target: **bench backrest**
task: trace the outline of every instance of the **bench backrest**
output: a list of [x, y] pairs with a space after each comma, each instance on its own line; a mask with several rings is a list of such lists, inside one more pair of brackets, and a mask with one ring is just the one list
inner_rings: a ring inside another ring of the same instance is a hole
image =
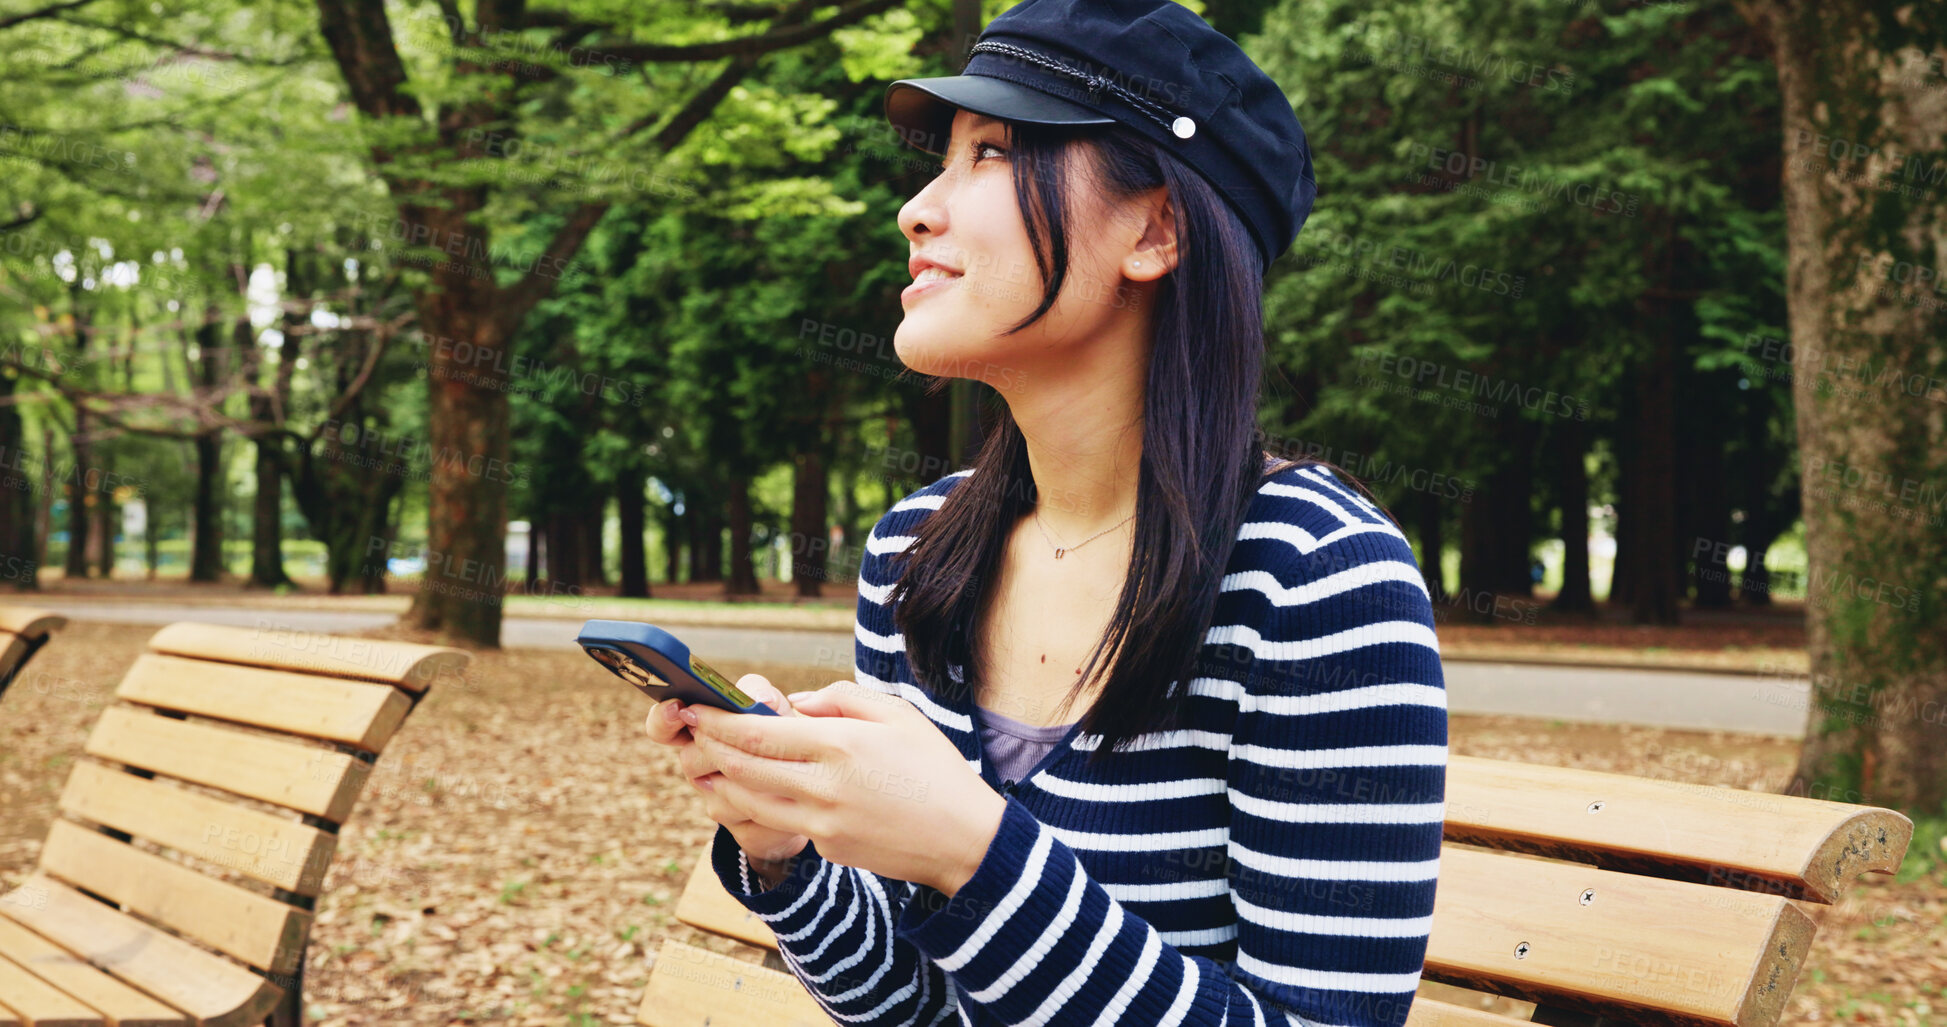
[[20, 606], [0, 605], [0, 696], [4, 693], [31, 657], [48, 639], [51, 632], [65, 626], [68, 618], [43, 610]]
[[[1618, 1021], [1768, 1026], [1779, 1022], [1824, 910], [1864, 871], [1895, 872], [1912, 837], [1913, 823], [1895, 810], [1611, 773], [1454, 756], [1449, 760], [1443, 849], [1424, 980], [1536, 1002], [1562, 1023], [1579, 1013]], [[682, 971], [652, 982], [638, 1019], [652, 1027], [701, 1027], [685, 1010], [706, 1010], [714, 1027], [766, 1020], [733, 1018], [739, 1003], [725, 1001], [724, 989], [747, 991], [769, 971], [671, 941], [660, 956]], [[702, 930], [776, 949], [768, 927], [725, 892], [705, 860], [696, 868], [677, 907], [677, 919]], [[1420, 996], [1412, 1005], [1409, 1025], [1524, 1022]]]
[[[458, 649], [278, 630], [175, 624], [158, 631], [117, 688], [118, 704], [104, 709], [67, 782], [35, 872], [0, 913], [0, 953], [43, 944], [4, 920], [11, 919], [176, 1009], [213, 1024], [262, 1023], [300, 965], [318, 896], [334, 853], [339, 825], [348, 817], [374, 760], [430, 685], [462, 671], [470, 657]], [[141, 997], [75, 966], [65, 983], [74, 993], [112, 1015], [142, 1016]]]

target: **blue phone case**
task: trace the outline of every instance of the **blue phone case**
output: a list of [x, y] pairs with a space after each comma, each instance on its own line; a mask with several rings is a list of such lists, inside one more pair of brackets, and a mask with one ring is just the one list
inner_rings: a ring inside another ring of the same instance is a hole
[[768, 706], [751, 699], [723, 675], [693, 655], [689, 647], [664, 630], [645, 623], [607, 620], [588, 620], [575, 639], [592, 658], [648, 696], [659, 701], [675, 697], [686, 704], [706, 705], [732, 712], [779, 716]]

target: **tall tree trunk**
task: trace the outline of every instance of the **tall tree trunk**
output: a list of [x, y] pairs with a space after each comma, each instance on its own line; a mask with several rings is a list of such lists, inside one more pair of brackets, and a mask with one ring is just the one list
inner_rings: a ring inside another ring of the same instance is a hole
[[645, 476], [636, 470], [626, 468], [617, 478], [617, 504], [620, 539], [620, 596], [627, 598], [649, 598], [651, 593], [648, 575], [645, 536]]
[[1416, 530], [1420, 541], [1422, 574], [1431, 599], [1437, 605], [1447, 601], [1443, 566], [1445, 509], [1440, 499], [1430, 491], [1419, 491], [1416, 500]]
[[584, 588], [608, 585], [604, 564], [605, 541], [604, 537], [605, 519], [605, 503], [598, 498], [581, 510], [579, 516], [582, 544], [582, 567], [580, 577]]
[[[1817, 353], [1826, 365], [1883, 368], [1923, 378], [1947, 379], [1947, 265], [1947, 191], [1942, 190], [1941, 140], [1947, 139], [1947, 95], [1936, 89], [1924, 59], [1947, 48], [1947, 10], [1937, 4], [1885, 5], [1850, 0], [1744, 0], [1739, 7], [1769, 30], [1783, 99], [1788, 310], [1792, 344], [1798, 353]], [[1811, 680], [1807, 726], [1792, 790], [1831, 800], [1887, 806], [1916, 817], [1938, 817], [1947, 807], [1947, 745], [1941, 745], [1941, 711], [1947, 708], [1947, 605], [1940, 596], [1947, 573], [1947, 431], [1937, 387], [1924, 397], [1899, 395], [1906, 408], [1889, 412], [1884, 392], [1819, 389], [1821, 376], [1799, 373], [1792, 381], [1803, 472], [1801, 490], [1810, 570], [1807, 611]]]
[[753, 519], [749, 491], [749, 478], [740, 472], [730, 477], [728, 499], [730, 546], [728, 575], [724, 595], [729, 596], [754, 596], [762, 593], [752, 563], [752, 547]]
[[1534, 423], [1512, 416], [1498, 425], [1494, 436], [1501, 443], [1499, 461], [1483, 481], [1472, 503], [1465, 505], [1462, 516], [1461, 605], [1473, 619], [1488, 620], [1510, 609], [1509, 600], [1533, 595], [1531, 543], [1533, 532], [1532, 508], [1534, 449], [1538, 431]]
[[1555, 431], [1555, 456], [1560, 477], [1561, 531], [1564, 549], [1562, 586], [1550, 608], [1563, 613], [1594, 614], [1594, 607], [1590, 580], [1588, 496], [1589, 491], [1586, 464], [1586, 437], [1580, 421], [1564, 420]]
[[[221, 530], [221, 436], [213, 428], [195, 437], [196, 475], [193, 497], [193, 527], [189, 580], [196, 582], [214, 582], [220, 579], [224, 569]], [[199, 384], [206, 389], [214, 389], [218, 382], [221, 334], [216, 305], [210, 304], [195, 336], [198, 349], [197, 371]]]
[[85, 579], [88, 574], [87, 549], [91, 523], [89, 514], [90, 486], [93, 479], [89, 472], [91, 460], [89, 446], [85, 440], [89, 422], [84, 410], [76, 409], [74, 414], [75, 430], [70, 436], [71, 466], [66, 487], [68, 503], [67, 520], [68, 539], [64, 567], [65, 576], [72, 579]]
[[105, 485], [94, 492], [97, 500], [92, 510], [94, 523], [91, 529], [89, 544], [90, 562], [96, 567], [96, 573], [104, 579], [112, 578], [116, 558], [115, 537], [119, 523], [118, 509], [113, 500], [113, 490], [105, 484], [114, 480], [112, 462], [104, 452], [100, 461], [100, 481]]
[[18, 591], [37, 590], [39, 558], [35, 551], [34, 479], [28, 472], [31, 466], [24, 448], [25, 427], [17, 406], [12, 403], [17, 378], [0, 375], [0, 584]]
[[1626, 521], [1631, 531], [1630, 560], [1632, 621], [1637, 624], [1675, 624], [1679, 622], [1680, 568], [1683, 550], [1677, 536], [1675, 482], [1675, 349], [1667, 299], [1645, 300], [1653, 311], [1646, 319], [1649, 352], [1634, 372], [1636, 408], [1629, 422], [1634, 439], [1631, 506]]
[[827, 466], [821, 451], [813, 449], [794, 455], [794, 465], [791, 543], [792, 573], [796, 594], [799, 598], [818, 598], [827, 572], [829, 537], [827, 517], [827, 500], [829, 485]]
[[557, 510], [548, 515], [548, 546], [546, 556], [546, 579], [549, 593], [578, 593], [583, 587], [582, 572], [585, 566], [582, 551], [584, 543], [582, 518], [577, 512], [570, 510]]

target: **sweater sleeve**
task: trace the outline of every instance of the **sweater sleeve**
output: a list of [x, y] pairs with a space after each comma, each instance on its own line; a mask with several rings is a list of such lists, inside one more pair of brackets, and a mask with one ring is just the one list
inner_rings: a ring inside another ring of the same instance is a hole
[[[950, 1019], [960, 1006], [944, 971], [932, 965], [912, 944], [896, 937], [892, 928], [916, 886], [823, 859], [812, 842], [792, 862], [790, 875], [768, 890], [750, 867], [748, 858], [727, 828], [719, 825], [711, 847], [712, 866], [728, 893], [769, 926], [777, 937], [780, 956], [818, 1004], [838, 1022], [890, 1027], [926, 1027]], [[891, 513], [876, 526], [862, 550], [856, 652], [866, 652], [865, 632], [883, 621], [884, 557], [873, 552]], [[855, 655], [854, 679], [870, 687], [893, 692], [892, 686], [860, 671]]]
[[1094, 1025], [1395, 1025], [1403, 1023], [1420, 978], [1430, 925], [1442, 825], [1446, 732], [1443, 684], [1429, 603], [1409, 546], [1390, 526], [1366, 525], [1320, 547], [1343, 573], [1322, 575], [1313, 560], [1294, 555], [1254, 584], [1264, 595], [1251, 622], [1213, 629], [1213, 641], [1232, 643], [1240, 655], [1230, 674], [1242, 683], [1226, 787], [1231, 807], [1226, 875], [1238, 919], [1235, 962], [1184, 955], [1089, 877], [1072, 849], [1011, 796], [997, 835], [971, 878], [950, 900], [922, 886], [897, 919], [897, 932], [953, 977], [961, 995], [1005, 1023]]

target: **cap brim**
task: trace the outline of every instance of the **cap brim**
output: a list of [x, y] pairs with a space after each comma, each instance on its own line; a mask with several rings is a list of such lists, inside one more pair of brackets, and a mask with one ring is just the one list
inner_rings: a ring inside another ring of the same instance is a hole
[[1083, 106], [1014, 82], [982, 75], [959, 75], [894, 81], [888, 88], [885, 101], [886, 118], [906, 141], [926, 153], [942, 155], [947, 147], [955, 111], [960, 108], [999, 119], [1038, 124], [1111, 124], [1115, 119]]

